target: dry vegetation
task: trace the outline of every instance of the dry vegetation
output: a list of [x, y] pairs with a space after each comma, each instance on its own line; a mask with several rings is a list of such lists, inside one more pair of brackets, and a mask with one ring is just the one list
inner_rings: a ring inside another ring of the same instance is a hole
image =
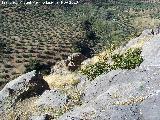
[[[73, 43], [76, 41], [80, 41], [88, 39], [92, 39], [90, 35], [87, 39], [87, 34], [92, 35], [94, 32], [96, 37], [95, 44], [97, 45], [92, 45], [94, 51], [98, 52], [102, 50], [104, 46], [110, 47], [110, 44], [117, 46], [121, 45], [127, 41], [131, 38], [135, 37], [141, 31], [145, 28], [150, 28], [153, 26], [159, 26], [160, 21], [159, 20], [159, 3], [146, 3], [126, 1], [121, 1], [117, 3], [110, 2], [106, 3], [98, 3], [82, 4], [75, 6], [63, 6], [59, 7], [42, 5], [38, 6], [31, 6], [33, 5], [25, 6], [21, 5], [15, 6], [0, 6], [0, 35], [1, 47], [0, 53], [1, 57], [0, 62], [0, 79], [6, 80], [10, 80], [18, 76], [23, 73], [25, 69], [24, 65], [28, 64], [31, 59], [39, 60], [42, 62], [54, 65], [58, 60], [65, 59], [70, 53], [74, 52], [73, 47], [74, 49]], [[88, 21], [91, 25], [91, 31], [87, 33], [83, 26], [84, 21]]]

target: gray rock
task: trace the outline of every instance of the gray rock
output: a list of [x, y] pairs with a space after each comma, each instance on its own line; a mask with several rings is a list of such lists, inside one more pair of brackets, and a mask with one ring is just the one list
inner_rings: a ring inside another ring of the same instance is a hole
[[138, 37], [133, 39], [128, 42], [125, 46], [121, 48], [120, 52], [123, 53], [130, 48], [132, 48], [130, 47], [136, 44], [142, 39], [146, 36], [140, 36]]
[[[138, 105], [120, 106], [113, 106], [108, 100], [110, 99], [106, 99], [102, 98], [104, 99], [100, 101], [97, 98], [96, 102], [97, 100], [100, 102], [96, 103], [92, 103], [82, 106], [79, 108], [77, 108], [72, 111], [65, 114], [58, 119], [61, 120], [136, 120], [140, 119], [141, 120], [142, 116], [140, 114], [139, 107]], [[101, 108], [100, 106], [101, 103]], [[108, 101], [105, 101], [106, 100]]]
[[145, 120], [160, 120], [160, 115], [159, 117], [160, 113], [160, 92], [159, 94], [160, 91], [157, 91], [157, 94], [154, 95], [149, 98], [143, 102], [140, 106], [140, 110], [142, 115]]
[[77, 89], [82, 92], [89, 84], [90, 86], [91, 81], [87, 78], [87, 76], [80, 74], [78, 74], [77, 77], [78, 80], [80, 81], [77, 86]]
[[155, 36], [152, 40], [151, 40], [145, 43], [145, 44], [142, 48], [142, 54], [141, 54], [144, 60], [140, 67], [154, 67], [152, 68], [156, 67], [160, 67], [160, 41], [159, 37], [160, 35]]
[[[84, 100], [88, 102], [79, 108], [76, 108], [72, 111], [67, 113], [62, 116], [61, 116], [59, 120], [70, 120], [74, 119], [81, 120], [79, 119], [100, 120], [108, 120], [106, 119], [115, 120], [147, 120], [153, 120], [151, 119], [147, 119], [147, 115], [149, 113], [145, 112], [152, 106], [148, 105], [150, 106], [145, 109], [145, 107], [139, 106], [139, 105], [147, 100], [149, 96], [153, 96], [156, 92], [160, 90], [160, 83], [159, 81], [160, 77], [159, 68], [155, 69], [144, 70], [139, 68], [140, 69], [130, 70], [120, 70], [112, 71], [105, 75], [105, 74], [98, 77], [86, 88]], [[157, 110], [159, 110], [157, 106], [157, 108], [154, 112], [155, 115], [155, 119], [159, 117]], [[145, 117], [141, 114], [143, 110], [144, 111], [144, 113], [143, 113], [146, 117], [146, 119], [143, 118]], [[157, 101], [158, 103], [158, 98]], [[151, 110], [150, 113], [152, 112]]]
[[141, 36], [154, 35], [154, 33], [153, 29], [147, 29], [142, 32]]
[[95, 109], [94, 108], [90, 106], [84, 106], [86, 105], [82, 106], [73, 110], [73, 111], [67, 113], [60, 117], [58, 120], [91, 120], [95, 118], [91, 115], [95, 114]]
[[[70, 120], [75, 119], [79, 120], [83, 119], [94, 120], [109, 120], [107, 119], [114, 120], [160, 120], [160, 101], [159, 103], [160, 96], [159, 92], [160, 92], [160, 64], [160, 42], [159, 35], [156, 35], [149, 41], [145, 43], [142, 49], [142, 56], [144, 60], [142, 64], [138, 68], [131, 70], [118, 70], [112, 71], [106, 74], [101, 75], [98, 77], [87, 86], [84, 91], [84, 103], [81, 107], [77, 108], [70, 112], [66, 113], [62, 116], [61, 116], [59, 120]], [[138, 41], [138, 39], [135, 39], [127, 45], [125, 49], [128, 48]], [[152, 35], [151, 31], [145, 31], [142, 35]]]
[[37, 116], [33, 116], [28, 120], [49, 120], [49, 115], [45, 114], [46, 115]]
[[[43, 79], [41, 75], [37, 75], [35, 71], [34, 71], [27, 73], [19, 77], [14, 80], [13, 80], [6, 84], [6, 85], [0, 92], [0, 110], [2, 110], [1, 108], [5, 107], [5, 103], [8, 102], [9, 102], [11, 106], [15, 104], [14, 103], [20, 100], [21, 100], [37, 95], [41, 95], [45, 90], [49, 90], [49, 86], [48, 85]], [[9, 107], [9, 104], [7, 104], [7, 107]]]
[[124, 72], [126, 71], [116, 70], [114, 71], [112, 71], [106, 74], [102, 75], [98, 77], [94, 80], [91, 82], [91, 84], [86, 87], [84, 91], [85, 96], [84, 97], [84, 101], [87, 102], [94, 98], [95, 97], [103, 93], [107, 90], [108, 90], [110, 85], [112, 81], [112, 79], [114, 79], [120, 72]]
[[39, 107], [48, 107], [56, 109], [60, 109], [59, 108], [64, 106], [66, 104], [67, 100], [67, 96], [56, 90], [46, 90], [40, 97], [36, 102], [36, 105]]

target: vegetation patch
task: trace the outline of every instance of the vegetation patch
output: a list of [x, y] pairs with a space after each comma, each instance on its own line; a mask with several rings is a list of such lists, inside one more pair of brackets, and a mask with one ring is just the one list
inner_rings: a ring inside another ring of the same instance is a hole
[[111, 58], [113, 62], [113, 64], [111, 64], [105, 63], [108, 61], [100, 61], [92, 65], [87, 66], [80, 71], [83, 74], [88, 76], [88, 78], [92, 80], [95, 79], [95, 78], [103, 73], [108, 72], [112, 70], [119, 69], [119, 68], [122, 69], [133, 69], [139, 66], [143, 61], [143, 59], [140, 54], [141, 54], [141, 50], [140, 48], [137, 48], [133, 49], [129, 49], [126, 53], [122, 54], [116, 54], [111, 56]]
[[106, 64], [106, 62], [98, 62], [92, 65], [87, 66], [86, 68], [81, 70], [81, 74], [82, 72], [83, 74], [88, 76], [88, 78], [93, 80], [94, 79], [98, 76], [105, 72], [109, 72], [111, 67], [110, 66], [109, 64]]
[[44, 80], [47, 81], [48, 85], [49, 83], [50, 88], [53, 88], [62, 89], [63, 91], [64, 87], [69, 86], [75, 86], [81, 81], [77, 80], [76, 76], [77, 75], [73, 73], [69, 73], [67, 74], [62, 75], [64, 74], [55, 74], [47, 76], [44, 77]]
[[140, 65], [143, 61], [143, 59], [140, 54], [141, 54], [141, 49], [137, 48], [135, 49], [130, 49], [125, 53], [121, 55], [120, 54], [116, 54], [111, 57], [114, 62], [113, 66], [112, 64], [112, 69], [119, 69], [117, 68], [126, 69], [133, 69]]
[[[5, 79], [10, 80], [16, 77], [15, 74], [11, 74], [21, 65], [27, 65], [30, 59], [34, 59], [49, 62], [53, 65], [58, 61], [67, 58], [72, 52], [76, 52], [78, 51], [88, 57], [91, 57], [98, 53], [107, 47], [111, 44], [113, 44], [117, 47], [124, 44], [133, 37], [138, 36], [140, 32], [146, 28], [150, 28], [153, 26], [159, 26], [160, 23], [159, 18], [159, 3], [146, 3], [139, 1], [132, 0], [105, 1], [107, 0], [90, 1], [86, 4], [80, 3], [81, 4], [70, 6], [71, 7], [48, 5], [28, 5], [20, 4], [12, 6], [13, 5], [0, 5], [0, 56], [1, 60], [0, 65], [0, 74], [4, 75], [3, 71], [6, 70], [10, 71], [7, 74], [10, 76]], [[8, 68], [4, 66], [5, 62], [12, 64], [13, 68]], [[19, 69], [20, 73], [18, 75], [23, 74], [23, 70]]]

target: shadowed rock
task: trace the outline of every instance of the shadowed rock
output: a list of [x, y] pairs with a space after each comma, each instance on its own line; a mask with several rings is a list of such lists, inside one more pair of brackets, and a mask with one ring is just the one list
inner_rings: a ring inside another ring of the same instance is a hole
[[73, 71], [75, 71], [81, 64], [86, 58], [85, 56], [80, 53], [73, 53], [71, 56], [70, 55], [66, 61], [66, 65], [68, 68], [68, 70]]
[[[9, 105], [11, 106], [15, 105], [13, 104], [20, 100], [24, 100], [25, 99], [33, 96], [40, 95], [46, 90], [48, 90], [50, 89], [47, 83], [44, 81], [42, 76], [38, 74], [37, 75], [35, 71], [34, 71], [27, 73], [19, 77], [14, 80], [13, 80], [6, 84], [6, 85], [0, 92], [0, 103], [1, 101], [0, 108], [0, 113], [2, 109], [6, 102], [7, 102], [11, 103]], [[8, 104], [7, 103], [7, 107], [9, 107]]]

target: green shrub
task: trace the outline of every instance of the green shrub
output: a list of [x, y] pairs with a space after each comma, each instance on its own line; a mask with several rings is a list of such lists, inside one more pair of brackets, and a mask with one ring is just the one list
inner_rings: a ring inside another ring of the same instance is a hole
[[130, 49], [125, 53], [121, 55], [120, 54], [116, 54], [112, 56], [111, 56], [113, 63], [114, 61], [113, 65], [110, 65], [105, 62], [97, 62], [96, 64], [87, 66], [86, 68], [81, 70], [81, 73], [85, 75], [87, 75], [88, 78], [92, 80], [95, 79], [95, 78], [103, 73], [108, 72], [112, 70], [119, 69], [119, 68], [122, 69], [133, 69], [140, 65], [142, 63], [143, 59], [140, 55], [141, 53], [141, 49], [137, 48], [135, 49]]
[[92, 80], [96, 78], [98, 76], [105, 72], [109, 72], [110, 70], [110, 65], [108, 64], [105, 63], [107, 62], [97, 62], [96, 64], [92, 65], [86, 67], [85, 69], [81, 70], [81, 73], [88, 76], [88, 78]]
[[126, 53], [121, 55], [117, 54], [116, 54], [112, 56], [112, 61], [113, 59], [114, 63], [112, 66], [112, 69], [118, 69], [116, 68], [127, 69], [133, 69], [140, 65], [142, 63], [143, 59], [140, 55], [141, 51], [141, 49], [137, 48], [135, 49], [129, 49]]

